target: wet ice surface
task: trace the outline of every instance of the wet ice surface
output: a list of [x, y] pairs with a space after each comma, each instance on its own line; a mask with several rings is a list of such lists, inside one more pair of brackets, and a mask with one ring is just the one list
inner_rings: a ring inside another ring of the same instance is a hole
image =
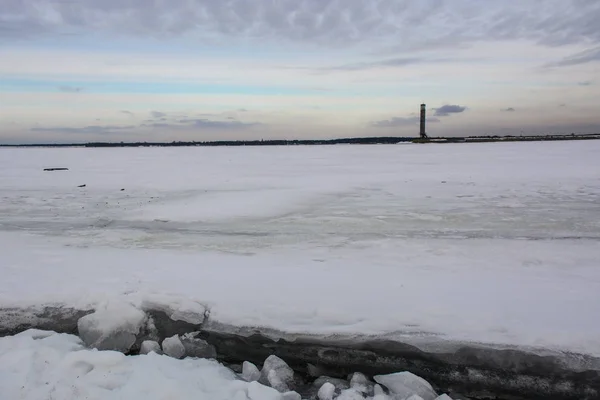
[[[600, 141], [561, 143], [507, 143], [443, 145], [220, 148], [54, 149], [1, 149], [0, 158], [0, 234], [9, 251], [0, 254], [3, 281], [0, 285], [0, 299], [6, 304], [37, 303], [41, 301], [94, 302], [106, 297], [148, 292], [176, 294], [211, 305], [211, 316], [230, 324], [268, 327], [292, 332], [427, 335], [448, 339], [547, 347], [600, 354], [600, 303], [597, 295], [600, 291]], [[42, 172], [43, 168], [65, 166], [69, 171]]]

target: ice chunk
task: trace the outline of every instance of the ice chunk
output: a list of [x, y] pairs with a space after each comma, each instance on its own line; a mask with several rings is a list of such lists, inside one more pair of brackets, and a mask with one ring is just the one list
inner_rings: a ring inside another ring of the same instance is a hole
[[341, 393], [337, 398], [337, 400], [364, 400], [365, 398], [362, 393], [356, 390], [351, 388], [352, 389], [347, 389], [341, 392]]
[[188, 357], [204, 358], [211, 359], [216, 359], [217, 355], [215, 347], [204, 340], [199, 338], [195, 338], [196, 333], [190, 333], [182, 336], [180, 340], [184, 347], [185, 351], [185, 355]]
[[246, 381], [250, 382], [254, 381], [258, 381], [261, 375], [259, 369], [253, 363], [246, 361], [245, 361], [242, 366], [242, 376]]
[[233, 397], [232, 400], [248, 400], [248, 398], [245, 390], [240, 390], [236, 392]]
[[289, 391], [284, 393], [281, 395], [282, 400], [302, 400], [301, 395], [298, 393], [294, 391]]
[[141, 343], [140, 352], [140, 354], [149, 354], [150, 352], [154, 352], [158, 354], [163, 354], [159, 343], [155, 341], [150, 340], [146, 340]]
[[374, 395], [376, 396], [381, 395], [385, 395], [385, 393], [381, 385], [377, 384], [375, 384], [374, 389]]
[[449, 395], [445, 394], [443, 394], [441, 395], [434, 400], [452, 400], [452, 399]]
[[392, 394], [408, 397], [414, 394], [419, 395], [424, 400], [434, 400], [438, 397], [430, 384], [424, 379], [406, 371], [387, 375], [379, 375], [374, 377], [375, 381], [387, 387]]
[[321, 387], [323, 384], [327, 382], [333, 384], [338, 391], [341, 391], [350, 388], [350, 384], [345, 380], [342, 379], [329, 377], [325, 376], [322, 376], [318, 378], [313, 382], [313, 385], [317, 387]]
[[136, 341], [136, 335], [138, 334], [146, 319], [145, 313], [128, 303], [108, 303], [99, 308], [94, 312], [79, 319], [77, 324], [79, 335], [86, 345], [101, 350], [114, 350], [122, 352], [128, 352]]
[[413, 395], [412, 395], [405, 400], [423, 400], [423, 398], [415, 394]]
[[270, 370], [268, 373], [267, 379], [270, 386], [275, 389], [282, 393], [289, 391], [289, 387], [288, 385], [282, 376], [280, 376], [276, 370]]
[[285, 361], [274, 355], [270, 355], [265, 361], [261, 373], [260, 382], [267, 383], [272, 387], [283, 393], [289, 391], [293, 385], [294, 375], [294, 371], [289, 367]]
[[351, 374], [349, 378], [350, 382], [350, 387], [368, 396], [373, 396], [374, 392], [374, 383], [369, 380], [364, 374], [357, 372], [352, 374]]
[[144, 311], [156, 310], [164, 312], [171, 319], [175, 321], [183, 321], [195, 325], [199, 325], [203, 323], [206, 317], [207, 309], [203, 304], [176, 296], [154, 294], [152, 295], [147, 295], [143, 300], [141, 306]]
[[323, 375], [323, 373], [322, 368], [321, 368], [310, 363], [307, 363], [307, 370], [308, 376], [316, 378], [322, 375]]
[[276, 390], [270, 387], [261, 384], [257, 382], [252, 382], [248, 384], [248, 388], [247, 392], [250, 400], [282, 400], [282, 394]]
[[336, 388], [333, 384], [329, 382], [325, 382], [321, 387], [319, 390], [317, 395], [319, 400], [332, 400], [334, 396]]
[[174, 335], [174, 336], [164, 339], [162, 345], [163, 350], [165, 354], [171, 357], [179, 359], [183, 358], [185, 355], [185, 349], [178, 335]]
[[356, 385], [367, 385], [373, 382], [370, 382], [368, 378], [363, 374], [359, 372], [355, 372], [349, 376], [350, 386], [352, 387]]
[[384, 394], [375, 394], [377, 395], [373, 396], [372, 400], [389, 400], [389, 396], [388, 396]]

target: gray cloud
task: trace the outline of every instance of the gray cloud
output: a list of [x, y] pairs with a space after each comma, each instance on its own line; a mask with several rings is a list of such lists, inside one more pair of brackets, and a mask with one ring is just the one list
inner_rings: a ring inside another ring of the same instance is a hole
[[185, 34], [208, 40], [219, 35], [223, 37], [268, 37], [276, 40], [307, 41], [329, 45], [348, 46], [366, 41], [376, 41], [383, 47], [402, 42], [404, 47], [393, 50], [413, 52], [427, 46], [431, 49], [440, 44], [447, 47], [455, 43], [465, 44], [483, 40], [525, 39], [552, 46], [576, 43], [600, 43], [600, 30], [596, 27], [600, 17], [600, 2], [593, 0], [555, 0], [511, 2], [487, 2], [472, 0], [456, 0], [445, 2], [441, 0], [402, 1], [392, 0], [369, 1], [357, 0], [262, 0], [242, 1], [191, 0], [178, 2], [137, 0], [81, 0], [75, 1], [55, 0], [3, 0], [0, 4], [0, 37], [7, 41], [54, 35], [80, 34], [87, 31], [113, 34], [158, 37], [162, 38]]
[[190, 126], [197, 128], [207, 128], [230, 129], [235, 129], [246, 128], [254, 126], [259, 125], [259, 123], [247, 123], [235, 120], [222, 121], [218, 121], [205, 119], [197, 119], [192, 122]]
[[[392, 118], [385, 120], [374, 121], [370, 123], [370, 126], [380, 128], [400, 127], [405, 126], [413, 126], [419, 124], [420, 118], [418, 117], [392, 117]], [[431, 117], [426, 119], [428, 123], [433, 123], [440, 122], [439, 118]]]
[[435, 113], [433, 114], [436, 116], [441, 117], [464, 112], [467, 108], [463, 106], [457, 105], [445, 105], [443, 106], [438, 108], [434, 108]]
[[120, 113], [125, 114], [129, 116], [133, 116], [132, 117], [136, 115], [132, 112], [127, 110], [121, 110]]
[[66, 85], [62, 85], [58, 87], [58, 90], [65, 93], [79, 93], [83, 91], [83, 89], [82, 87], [78, 87]]
[[244, 129], [262, 124], [254, 122], [242, 122], [232, 118], [234, 117], [229, 117], [229, 119], [225, 121], [216, 120], [212, 120], [204, 118], [196, 119], [192, 119], [188, 118], [180, 119], [172, 123], [166, 122], [159, 123], [153, 122], [140, 125], [143, 127], [176, 129], [191, 129], [195, 128], [202, 129], [206, 128], [215, 129]]
[[514, 112], [516, 111], [515, 108], [511, 107], [504, 109], [501, 111], [508, 112]]
[[363, 70], [380, 67], [399, 67], [414, 64], [422, 63], [426, 60], [423, 58], [414, 58], [400, 58], [385, 60], [374, 62], [367, 62], [359, 63], [347, 64], [331, 67], [323, 68], [323, 70], [331, 70], [352, 71]]
[[142, 124], [139, 126], [143, 127], [158, 128], [164, 128], [181, 127], [181, 125], [176, 125], [168, 123], [163, 122], [159, 123], [155, 122], [151, 122], [149, 123]]
[[577, 85], [582, 86], [589, 86], [593, 85], [593, 82], [591, 81], [582, 81], [577, 83], [579, 84]]
[[153, 118], [163, 118], [167, 116], [167, 114], [163, 112], [157, 111], [151, 111], [151, 113], [150, 113]]
[[151, 120], [138, 126], [132, 125], [91, 125], [83, 127], [35, 127], [29, 130], [33, 132], [43, 132], [73, 134], [108, 134], [121, 133], [125, 131], [131, 131], [137, 128], [174, 129], [192, 130], [197, 129], [212, 129], [235, 130], [253, 127], [262, 124], [253, 122], [252, 123], [244, 122], [233, 119], [224, 121], [204, 119], [183, 119], [178, 122], [171, 123], [169, 122], [156, 122]]
[[[547, 64], [546, 67], [563, 67], [584, 64], [592, 62], [600, 62], [600, 46], [599, 46], [575, 54], [558, 61]], [[597, 30], [600, 31], [600, 29]]]
[[136, 127], [132, 125], [126, 126], [102, 125], [92, 125], [88, 126], [79, 128], [67, 127], [36, 127], [31, 129], [31, 131], [38, 132], [64, 133], [75, 134], [105, 134], [116, 133], [119, 131], [130, 130]]
[[326, 67], [316, 70], [319, 71], [354, 71], [365, 70], [374, 68], [389, 67], [387, 68], [402, 67], [410, 65], [426, 63], [441, 63], [461, 61], [469, 61], [469, 60], [453, 58], [438, 58], [416, 57], [403, 57], [399, 58], [395, 58], [382, 60], [371, 62], [366, 62], [346, 64], [330, 67]]

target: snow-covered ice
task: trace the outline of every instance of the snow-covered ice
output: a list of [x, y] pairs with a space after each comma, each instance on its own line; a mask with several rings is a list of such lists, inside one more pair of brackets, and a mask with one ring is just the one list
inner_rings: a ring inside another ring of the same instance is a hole
[[[152, 351], [138, 356], [126, 356], [120, 352], [105, 350], [90, 349], [76, 336], [40, 330], [29, 330], [12, 336], [0, 338], [0, 398], [30, 400], [46, 399], [69, 400], [102, 400], [119, 399], [138, 400], [189, 399], [282, 400], [301, 400], [301, 395], [294, 391], [282, 392], [258, 382], [241, 379], [234, 372], [213, 360], [194, 358], [178, 359]], [[408, 398], [418, 391], [406, 392], [404, 396], [387, 396], [379, 386], [374, 395], [365, 396], [356, 388], [337, 389], [332, 383], [324, 382], [316, 393], [320, 400], [391, 400]], [[396, 390], [393, 381], [388, 390]]]
[[[600, 355], [600, 271], [600, 141], [573, 142], [444, 145], [217, 148], [54, 149], [0, 149], [0, 305], [21, 307], [44, 304], [64, 304], [82, 307], [124, 300], [144, 310], [144, 303], [168, 305], [168, 312], [187, 322], [199, 323], [209, 309], [210, 320], [239, 327], [258, 327], [291, 333], [369, 335], [437, 341], [464, 341], [506, 346], [530, 346]], [[43, 167], [66, 166], [70, 171], [44, 172]]]
[[[27, 331], [12, 337], [0, 338], [0, 399], [38, 400], [43, 399], [78, 400], [82, 399], [95, 400], [124, 399], [132, 400], [185, 399], [227, 400], [236, 398], [248, 400], [250, 388], [247, 383], [237, 380], [234, 373], [214, 361], [199, 359], [178, 360], [154, 353], [138, 356], [126, 356], [119, 352], [90, 350], [75, 336], [36, 331]], [[267, 397], [249, 398], [253, 400], [267, 400]], [[283, 400], [275, 397], [270, 398], [276, 400]]]

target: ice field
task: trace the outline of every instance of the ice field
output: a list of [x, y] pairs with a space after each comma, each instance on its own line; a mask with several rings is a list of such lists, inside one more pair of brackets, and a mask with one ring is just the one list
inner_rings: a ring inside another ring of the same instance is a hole
[[[135, 304], [150, 296], [196, 302], [208, 308], [212, 320], [235, 326], [273, 329], [289, 333], [368, 335], [419, 338], [429, 342], [460, 341], [600, 354], [600, 141], [368, 146], [305, 146], [217, 148], [84, 148], [0, 149], [0, 304], [5, 307], [51, 304], [87, 306], [125, 299]], [[68, 171], [43, 172], [49, 167], [68, 167]]]

